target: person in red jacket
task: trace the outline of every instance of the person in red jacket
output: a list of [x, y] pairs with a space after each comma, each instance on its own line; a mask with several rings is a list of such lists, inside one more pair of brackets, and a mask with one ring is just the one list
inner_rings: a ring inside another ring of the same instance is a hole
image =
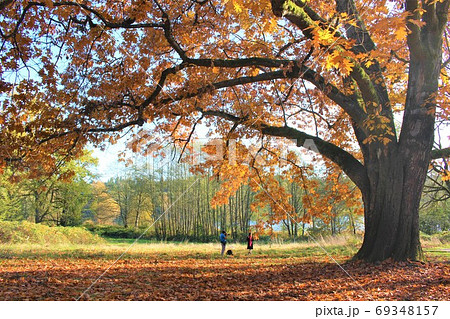
[[253, 244], [254, 238], [250, 229], [248, 236], [247, 237], [247, 244], [248, 254], [252, 254], [251, 253], [253, 249]]

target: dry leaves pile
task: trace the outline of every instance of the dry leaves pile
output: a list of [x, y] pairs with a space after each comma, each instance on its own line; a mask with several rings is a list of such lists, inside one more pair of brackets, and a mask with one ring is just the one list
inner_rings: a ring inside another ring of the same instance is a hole
[[[347, 263], [342, 265], [355, 280], [351, 279], [335, 263], [302, 258], [252, 258], [206, 259], [196, 259], [192, 258], [159, 260], [151, 258], [132, 258], [119, 261], [83, 296], [82, 300], [372, 300], [448, 300], [450, 296], [450, 265], [446, 263], [431, 263], [425, 264], [384, 262], [378, 265], [372, 265], [356, 262]], [[104, 259], [8, 259], [0, 261], [0, 300], [73, 300], [79, 297], [83, 292], [113, 261]]]

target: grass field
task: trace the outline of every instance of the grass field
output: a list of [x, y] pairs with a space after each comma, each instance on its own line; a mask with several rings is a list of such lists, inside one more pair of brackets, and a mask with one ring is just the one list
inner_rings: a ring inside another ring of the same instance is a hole
[[316, 243], [303, 243], [276, 245], [266, 245], [256, 244], [252, 255], [247, 255], [246, 247], [239, 244], [230, 244], [234, 257], [221, 258], [219, 244], [167, 243], [139, 242], [131, 246], [133, 240], [112, 240], [102, 243], [87, 245], [66, 244], [50, 245], [14, 244], [0, 246], [0, 300], [73, 300], [79, 298], [83, 300], [385, 300], [448, 300], [450, 296], [450, 246], [435, 242], [423, 243], [429, 263], [402, 263], [386, 262], [374, 265], [350, 261], [351, 256], [358, 250], [359, 242], [345, 237]]

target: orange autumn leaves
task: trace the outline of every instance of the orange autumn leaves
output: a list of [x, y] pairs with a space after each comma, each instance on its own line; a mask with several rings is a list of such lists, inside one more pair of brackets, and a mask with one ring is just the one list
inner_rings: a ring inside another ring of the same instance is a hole
[[[118, 261], [93, 287], [82, 296], [81, 300], [372, 300], [447, 300], [450, 292], [448, 284], [450, 273], [449, 266], [444, 263], [413, 264], [384, 262], [378, 265], [351, 262], [341, 265], [353, 276], [353, 281], [335, 264], [322, 257], [302, 258], [294, 257], [281, 259], [265, 256], [228, 259], [196, 259], [184, 256], [177, 258], [132, 258]], [[0, 300], [74, 300], [81, 295], [112, 261], [98, 258], [55, 259], [3, 259], [0, 265]]]
[[[368, 5], [364, 0], [354, 2], [376, 46], [367, 52], [355, 49], [355, 41], [349, 40], [344, 31], [353, 27], [359, 28], [359, 21], [347, 13], [337, 11], [334, 1], [309, 1], [308, 5], [324, 20], [311, 20], [303, 33], [273, 12], [271, 1], [236, 0], [220, 1], [165, 1], [161, 4], [151, 1], [85, 1], [82, 5], [67, 5], [47, 0], [38, 6], [26, 1], [18, 1], [2, 10], [1, 33], [8, 36], [2, 56], [0, 88], [5, 97], [0, 122], [1, 155], [0, 168], [17, 163], [34, 177], [41, 171], [51, 172], [58, 163], [58, 157], [76, 158], [88, 142], [96, 145], [116, 141], [129, 122], [135, 125], [153, 124], [136, 130], [129, 148], [147, 155], [156, 135], [158, 143], [168, 139], [182, 150], [196, 123], [207, 127], [209, 136], [238, 140], [236, 146], [248, 161], [231, 163], [228, 156], [221, 165], [212, 161], [194, 169], [200, 171], [210, 169], [223, 181], [223, 187], [213, 200], [219, 206], [243, 184], [250, 184], [257, 192], [262, 205], [271, 206], [276, 220], [292, 211], [286, 191], [277, 178], [281, 176], [302, 185], [305, 190], [304, 205], [311, 210], [310, 214], [329, 214], [332, 201], [345, 202], [350, 208], [357, 204], [347, 198], [358, 198], [357, 194], [345, 188], [333, 190], [331, 185], [326, 192], [337, 198], [327, 200], [321, 199], [313, 178], [303, 177], [313, 171], [297, 160], [295, 154], [281, 155], [272, 141], [262, 139], [261, 128], [265, 125], [282, 126], [288, 124], [299, 130], [307, 131], [335, 144], [361, 160], [348, 115], [327, 97], [328, 92], [297, 79], [273, 80], [255, 83], [241, 83], [215, 90], [235, 79], [247, 80], [279, 69], [270, 64], [230, 67], [212, 61], [258, 58], [289, 61], [278, 68], [287, 74], [300, 62], [349, 96], [359, 93], [351, 76], [360, 69], [378, 64], [383, 73], [372, 82], [385, 83], [394, 112], [402, 112], [407, 86], [408, 51], [406, 40], [412, 26], [424, 27], [421, 22], [405, 14], [401, 3], [379, 0]], [[379, 113], [379, 103], [366, 103], [361, 106], [368, 115], [365, 128], [372, 133], [364, 142], [389, 143], [392, 133], [384, 118]], [[444, 67], [437, 100], [439, 119], [448, 120], [450, 89], [447, 73]], [[219, 110], [244, 119], [236, 126], [225, 121], [203, 118], [198, 110], [213, 111]], [[334, 174], [328, 178], [330, 185], [341, 182]], [[245, 138], [254, 145], [255, 151], [246, 150]], [[448, 43], [444, 43], [444, 59], [448, 58]], [[202, 59], [202, 65], [192, 65], [192, 59]], [[20, 23], [18, 18], [23, 10], [28, 10]], [[5, 81], [18, 73], [17, 81]], [[281, 157], [288, 157], [290, 164], [284, 163]], [[18, 69], [25, 70], [33, 75], [21, 73]]]
[[[333, 165], [329, 165], [326, 171], [321, 172], [316, 170], [310, 165], [299, 166], [293, 164], [302, 155], [282, 148], [270, 148], [263, 144], [258, 147], [251, 144], [240, 143], [233, 140], [226, 142], [218, 140], [202, 148], [213, 158], [219, 154], [220, 158], [194, 166], [195, 171], [205, 172], [207, 167], [212, 167], [213, 178], [217, 178], [222, 182], [221, 187], [212, 199], [213, 207], [217, 207], [228, 203], [228, 199], [236, 194], [240, 187], [244, 185], [249, 185], [255, 194], [250, 208], [259, 218], [259, 226], [264, 224], [268, 226], [276, 224], [283, 220], [290, 220], [295, 223], [311, 223], [313, 218], [319, 218], [328, 224], [332, 217], [345, 212], [354, 215], [359, 215], [363, 214], [359, 190]], [[303, 209], [294, 208], [292, 201], [293, 194], [289, 191], [290, 186], [295, 184], [301, 189], [300, 194]], [[284, 145], [282, 141], [278, 141], [278, 146]], [[218, 152], [219, 148], [223, 152]]]

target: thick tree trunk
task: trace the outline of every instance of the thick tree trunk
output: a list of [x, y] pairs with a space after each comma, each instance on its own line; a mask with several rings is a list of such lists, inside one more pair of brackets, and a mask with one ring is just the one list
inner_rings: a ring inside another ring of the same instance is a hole
[[357, 259], [362, 259], [373, 262], [391, 258], [395, 260], [421, 260], [423, 256], [420, 244], [418, 224], [418, 213], [421, 191], [426, 175], [426, 169], [393, 158], [391, 164], [383, 170], [373, 182], [369, 191], [363, 195], [365, 210], [365, 232], [363, 244], [356, 256]]
[[[417, 119], [408, 119], [409, 114], [405, 114], [405, 121], [399, 143], [375, 152], [371, 151], [371, 155], [365, 164], [370, 185], [362, 191], [365, 210], [365, 233], [363, 245], [355, 258], [371, 261], [384, 260], [390, 258], [397, 260], [423, 260], [423, 255], [420, 244], [419, 231], [419, 212], [420, 200], [431, 156], [431, 151], [433, 140], [433, 135], [434, 118], [426, 113], [427, 108], [422, 106], [416, 114]], [[408, 123], [418, 131], [408, 127]], [[424, 114], [417, 116], [419, 112]]]
[[[433, 147], [436, 104], [435, 101], [438, 90], [438, 81], [441, 68], [442, 52], [442, 27], [445, 23], [446, 17], [440, 26], [437, 19], [430, 20], [422, 30], [407, 37], [410, 48], [409, 79], [402, 126], [398, 143], [390, 142], [387, 146], [373, 145], [369, 146], [369, 154], [365, 156], [365, 164], [369, 181], [369, 189], [362, 191], [365, 207], [365, 235], [363, 244], [356, 257], [362, 259], [370, 261], [384, 260], [390, 258], [397, 260], [418, 260], [423, 259], [419, 235], [419, 206]], [[448, 1], [441, 10], [446, 14], [448, 9]], [[418, 41], [419, 38], [426, 41]]]

